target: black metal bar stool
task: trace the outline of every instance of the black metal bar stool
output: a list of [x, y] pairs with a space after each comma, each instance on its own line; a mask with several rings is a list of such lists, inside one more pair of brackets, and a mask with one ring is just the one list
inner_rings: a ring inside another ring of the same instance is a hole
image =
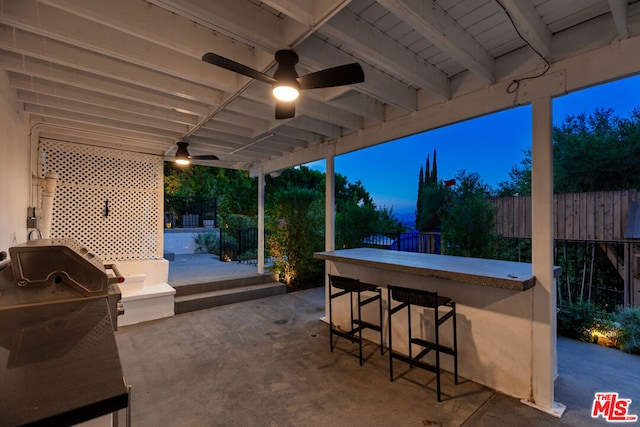
[[[458, 379], [456, 313], [456, 303], [447, 297], [439, 296], [437, 292], [433, 292], [388, 285], [388, 322], [389, 338], [388, 342], [389, 352], [390, 381], [393, 381], [393, 358], [409, 363], [410, 367], [416, 366], [436, 373], [437, 401], [441, 402], [440, 365], [440, 352], [454, 356], [454, 370], [455, 384], [458, 385]], [[412, 336], [411, 319], [411, 305], [434, 309], [434, 329], [435, 341], [430, 341]], [[393, 351], [392, 342], [392, 315], [407, 307], [408, 325], [408, 344], [409, 352], [408, 356]], [[441, 345], [439, 327], [449, 319], [453, 319], [453, 347]], [[431, 350], [435, 351], [436, 366], [421, 361]], [[412, 344], [421, 346], [422, 350], [414, 357], [412, 353]], [[401, 303], [392, 309], [392, 299]], [[447, 308], [445, 315], [440, 315], [442, 306]]]
[[[329, 291], [330, 295], [329, 308], [330, 344], [332, 353], [334, 348], [333, 335], [337, 335], [359, 344], [359, 355], [360, 365], [363, 365], [362, 346], [362, 330], [368, 328], [380, 332], [380, 341], [381, 355], [383, 351], [382, 312], [382, 306], [381, 289], [375, 285], [361, 282], [357, 279], [334, 275], [329, 275]], [[334, 299], [347, 294], [350, 294], [350, 304], [351, 330], [345, 331], [335, 328], [333, 322], [333, 314], [332, 303]], [[375, 324], [361, 319], [362, 315], [361, 308], [378, 300], [379, 310], [379, 324]], [[354, 308], [353, 297], [355, 293], [357, 297], [357, 318], [354, 318]], [[374, 295], [362, 300], [361, 296], [362, 292], [373, 293]], [[338, 293], [333, 291], [334, 288], [339, 289]]]

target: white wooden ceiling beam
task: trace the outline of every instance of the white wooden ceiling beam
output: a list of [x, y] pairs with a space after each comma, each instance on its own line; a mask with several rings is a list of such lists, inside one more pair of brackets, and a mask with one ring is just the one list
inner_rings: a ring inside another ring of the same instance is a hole
[[28, 91], [42, 95], [46, 95], [81, 102], [92, 105], [102, 107], [107, 107], [115, 110], [156, 119], [193, 126], [197, 123], [197, 117], [192, 115], [128, 100], [105, 94], [93, 92], [80, 88], [72, 86], [10, 72], [8, 76], [11, 86], [19, 90]]
[[319, 102], [309, 97], [301, 96], [296, 102], [296, 112], [300, 114], [308, 116], [312, 118], [334, 124], [344, 128], [355, 130], [362, 128], [363, 122], [362, 117], [352, 113], [344, 111], [337, 107], [326, 103]]
[[302, 115], [298, 115], [295, 117], [286, 121], [287, 125], [305, 130], [322, 135], [330, 139], [336, 138], [342, 135], [342, 129], [338, 126], [325, 122], [322, 122]]
[[263, 0], [263, 2], [278, 11], [304, 25], [310, 28], [316, 28], [339, 12], [350, 3], [351, 0]]
[[[365, 82], [352, 86], [356, 90], [368, 94], [385, 102], [407, 111], [415, 111], [417, 107], [417, 90], [381, 71], [365, 63], [361, 63], [365, 77]], [[315, 37], [310, 37], [296, 49], [301, 57], [301, 61], [314, 65], [313, 69], [319, 70], [325, 67], [337, 66], [354, 62], [358, 62], [357, 59]]]
[[[267, 121], [275, 121], [274, 116], [274, 110], [275, 106], [268, 103], [258, 102], [254, 100], [256, 98], [247, 98], [243, 96], [248, 92], [245, 91], [242, 96], [237, 97], [226, 106], [228, 110], [252, 116]], [[252, 85], [252, 87], [259, 86], [257, 85]]]
[[356, 91], [349, 91], [341, 96], [331, 100], [331, 104], [334, 104], [345, 111], [349, 111], [355, 114], [359, 114], [367, 119], [379, 122], [384, 122], [384, 104], [371, 97]]
[[[277, 50], [288, 47], [306, 31], [307, 27], [288, 17], [280, 18], [251, 2], [232, 0], [216, 0], [215, 3], [208, 0], [147, 0], [150, 2], [184, 17], [205, 27], [213, 29], [250, 46], [254, 46], [273, 53]], [[212, 52], [215, 46], [211, 48]]]
[[39, 125], [34, 129], [56, 129], [61, 132], [67, 132], [71, 134], [75, 132], [80, 132], [89, 135], [94, 135], [98, 138], [107, 138], [111, 137], [120, 138], [130, 141], [144, 141], [148, 144], [156, 143], [159, 146], [163, 146], [170, 147], [175, 144], [176, 139], [174, 135], [151, 135], [138, 132], [123, 128], [116, 128], [95, 123], [91, 123], [84, 121], [78, 121], [73, 118], [59, 117], [52, 115], [41, 115], [36, 112], [31, 112], [30, 118], [33, 125]]
[[271, 130], [273, 133], [292, 139], [300, 140], [302, 142], [308, 144], [318, 144], [324, 142], [324, 137], [321, 135], [316, 133], [291, 126], [287, 125], [281, 125]]
[[[39, 137], [71, 142], [87, 145], [104, 147], [121, 150], [158, 155], [163, 155], [173, 142], [161, 143], [151, 141], [147, 141], [136, 138], [129, 138], [119, 137], [112, 134], [97, 134], [79, 129], [65, 129], [55, 126], [44, 126], [36, 127]], [[32, 121], [33, 126], [37, 124]]]
[[177, 14], [143, 0], [110, 0], [106, 2], [102, 0], [39, 0], [39, 2], [57, 8], [143, 39], [151, 43], [167, 47], [197, 59], [201, 58], [204, 53], [214, 50], [218, 54], [232, 59], [256, 69], [262, 69], [273, 61], [273, 53], [252, 48], [248, 45], [239, 42], [201, 25], [194, 25], [194, 20], [185, 18]]
[[620, 38], [625, 39], [629, 37], [628, 20], [628, 0], [608, 0], [609, 7], [611, 11], [613, 18], [614, 24]]
[[41, 79], [49, 84], [59, 83], [85, 89], [94, 92], [102, 94], [116, 94], [124, 99], [142, 103], [161, 108], [169, 108], [188, 114], [204, 117], [210, 113], [210, 107], [204, 104], [145, 89], [131, 84], [99, 76], [42, 60], [25, 56], [17, 53], [0, 50], [0, 62], [5, 69], [22, 75], [26, 78]]
[[[223, 160], [228, 160], [232, 158], [236, 160], [247, 161], [251, 161], [256, 157], [268, 159], [281, 154], [281, 150], [275, 149], [268, 147], [256, 147], [250, 150], [244, 152], [243, 148], [256, 142], [252, 140], [248, 140], [243, 144], [239, 144], [234, 147], [229, 145], [226, 139], [211, 138], [211, 137], [204, 138], [200, 136], [191, 136], [188, 140], [190, 153], [215, 154]], [[194, 148], [194, 152], [192, 153], [191, 148]]]
[[500, 0], [503, 5], [513, 20], [516, 27], [520, 33], [533, 47], [536, 51], [549, 60], [551, 60], [551, 33], [543, 22], [539, 14], [529, 0], [525, 1], [521, 0]]
[[198, 129], [197, 134], [205, 130], [217, 131], [252, 138], [254, 134], [253, 130], [247, 128], [243, 126], [237, 126], [233, 124], [224, 122], [215, 118], [205, 123], [205, 125]]
[[127, 111], [105, 107], [43, 94], [39, 94], [21, 89], [17, 89], [17, 99], [22, 103], [43, 106], [66, 111], [79, 113], [94, 116], [103, 119], [109, 119], [121, 122], [156, 128], [178, 133], [185, 133], [189, 131], [189, 126], [177, 123], [164, 119], [155, 117], [145, 116]]
[[177, 139], [187, 132], [181, 131], [177, 131], [173, 132], [165, 129], [160, 129], [149, 126], [137, 124], [127, 123], [114, 119], [97, 117], [92, 115], [39, 105], [24, 104], [24, 111], [30, 114], [34, 114], [39, 116], [59, 118], [78, 123], [85, 123], [97, 125], [104, 128], [119, 129], [123, 129], [137, 134], [141, 134], [150, 137], [159, 137], [164, 138], [171, 137]]
[[264, 156], [268, 156], [272, 158], [282, 155], [284, 153], [290, 153], [294, 151], [294, 147], [283, 144], [278, 144], [272, 141], [270, 144], [266, 144], [262, 141], [252, 141], [230, 152], [230, 155], [234, 156], [238, 155], [250, 157], [255, 153], [260, 153]]
[[485, 48], [468, 33], [433, 0], [376, 0], [385, 8], [408, 24], [455, 60], [487, 83], [495, 83], [494, 59]]
[[93, 52], [22, 30], [0, 25], [0, 48], [21, 54], [45, 60], [105, 77], [111, 78], [188, 99], [214, 104], [220, 104], [222, 93], [218, 90], [183, 79], [172, 77], [164, 73], [152, 70]]
[[[237, 74], [210, 65], [202, 60], [157, 44], [153, 44], [144, 39], [131, 35], [94, 21], [39, 3], [35, 0], [4, 0], [3, 21], [15, 27], [47, 38], [47, 44], [51, 44], [50, 40], [72, 45], [75, 49], [84, 48], [93, 54], [97, 53], [132, 64], [202, 85], [230, 92], [238, 89]], [[85, 66], [93, 66], [89, 60]]]
[[364, 59], [367, 63], [376, 64], [386, 72], [404, 81], [417, 88], [422, 88], [433, 92], [443, 100], [449, 99], [450, 94], [448, 77], [441, 71], [431, 65], [399, 43], [370, 24], [364, 21], [349, 10], [345, 10], [321, 28], [320, 32], [335, 40], [339, 40], [345, 44], [359, 57]]
[[270, 125], [270, 121], [261, 119], [257, 117], [252, 117], [226, 109], [216, 115], [215, 119], [240, 127], [244, 127], [252, 131], [252, 135], [254, 135], [258, 132], [263, 132], [268, 129]]

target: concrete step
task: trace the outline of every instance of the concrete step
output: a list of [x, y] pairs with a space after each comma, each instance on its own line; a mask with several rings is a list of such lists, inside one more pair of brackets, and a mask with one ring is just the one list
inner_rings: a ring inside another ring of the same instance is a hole
[[227, 288], [199, 293], [194, 293], [175, 297], [175, 314], [179, 314], [229, 304], [261, 298], [284, 294], [286, 291], [286, 285], [279, 282], [269, 282], [271, 283], [254, 284], [236, 287]]
[[243, 277], [238, 277], [230, 279], [207, 282], [182, 285], [175, 285], [176, 293], [176, 297], [198, 294], [209, 292], [242, 287], [254, 285], [270, 283], [278, 281], [278, 275], [272, 273], [270, 274], [254, 275]]

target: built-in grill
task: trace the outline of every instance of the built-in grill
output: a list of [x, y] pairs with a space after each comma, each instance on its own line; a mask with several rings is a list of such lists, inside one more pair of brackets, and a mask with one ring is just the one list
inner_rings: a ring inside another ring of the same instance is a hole
[[10, 267], [13, 273], [14, 287], [6, 283], [0, 284], [0, 309], [18, 306], [27, 306], [45, 304], [88, 298], [107, 298], [114, 328], [117, 329], [117, 315], [125, 313], [121, 302], [121, 294], [118, 284], [125, 280], [114, 264], [104, 264], [101, 259], [83, 245], [72, 239], [37, 239], [9, 248], [11, 259]]
[[0, 364], [0, 378], [4, 379], [0, 391], [0, 425], [72, 425], [128, 407], [130, 396], [123, 376], [114, 333], [117, 323], [117, 315], [124, 313], [119, 307], [121, 296], [118, 284], [124, 280], [115, 265], [104, 265], [99, 257], [77, 242], [69, 239], [38, 239], [10, 248], [11, 261], [0, 264], [0, 348], [0, 356], [6, 350], [5, 362]]

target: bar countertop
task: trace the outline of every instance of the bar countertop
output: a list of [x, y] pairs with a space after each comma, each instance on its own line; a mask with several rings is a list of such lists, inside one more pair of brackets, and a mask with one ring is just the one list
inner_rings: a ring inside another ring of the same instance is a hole
[[[2, 426], [27, 425], [71, 425], [113, 412], [126, 407], [128, 398], [109, 309], [106, 298], [90, 298], [83, 300], [74, 300], [34, 306], [19, 306], [0, 310], [0, 420]], [[0, 294], [1, 299], [7, 292], [6, 287]]]
[[[356, 248], [324, 252], [318, 252], [313, 255], [316, 258], [362, 266], [449, 280], [454, 280], [467, 283], [513, 290], [522, 291], [532, 288], [535, 284], [535, 278], [532, 273], [532, 265], [527, 263], [432, 254], [406, 252], [369, 248]], [[556, 276], [560, 274], [560, 269], [556, 267], [553, 272]]]

